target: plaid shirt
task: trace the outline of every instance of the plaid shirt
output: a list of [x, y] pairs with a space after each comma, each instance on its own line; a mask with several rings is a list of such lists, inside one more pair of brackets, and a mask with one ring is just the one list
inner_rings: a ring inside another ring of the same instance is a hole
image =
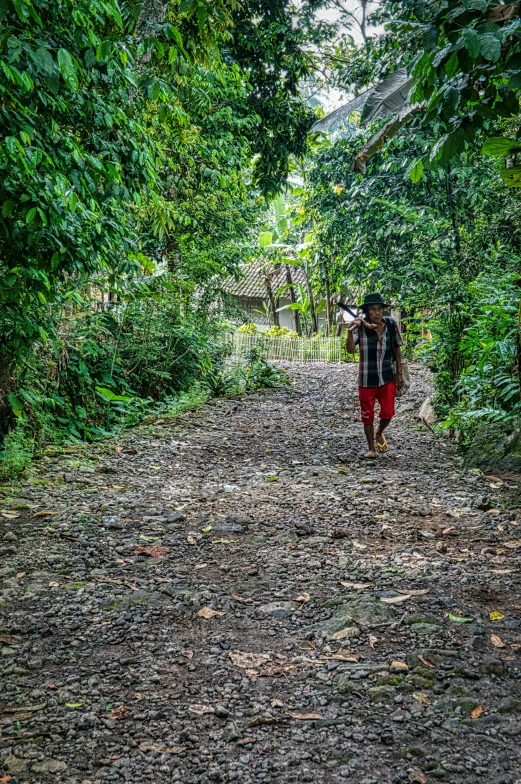
[[360, 347], [358, 385], [362, 387], [378, 387], [395, 380], [395, 375], [393, 363], [395, 358], [394, 354], [395, 348], [404, 345], [396, 321], [389, 317], [384, 317], [385, 329], [379, 338], [374, 330], [367, 329], [363, 324], [354, 333], [354, 343]]

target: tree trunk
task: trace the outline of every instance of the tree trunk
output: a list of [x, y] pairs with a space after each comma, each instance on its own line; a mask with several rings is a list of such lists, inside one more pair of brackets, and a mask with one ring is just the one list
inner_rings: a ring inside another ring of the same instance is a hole
[[308, 277], [307, 272], [305, 272], [306, 278], [306, 285], [310, 304], [311, 326], [311, 333], [315, 333], [318, 332], [318, 320], [316, 312], [313, 293], [310, 282]]
[[[296, 304], [296, 299], [291, 272], [290, 266], [287, 264], [285, 264], [286, 280], [289, 286], [289, 292], [290, 300], [292, 304]], [[301, 336], [300, 316], [298, 310], [292, 310], [295, 331]]]
[[326, 303], [326, 336], [329, 337], [331, 333], [332, 321], [331, 293], [330, 290], [329, 277], [327, 267], [325, 267], [325, 281]]
[[271, 283], [271, 279], [267, 273], [264, 280], [273, 320], [274, 326], [280, 327], [280, 323], [279, 314], [277, 311], [275, 299], [272, 288]]
[[[144, 0], [142, 8], [135, 29], [135, 36], [138, 42], [148, 37], [154, 37], [156, 34], [157, 27], [163, 23], [168, 7], [168, 0]], [[148, 50], [138, 61], [142, 64], [148, 63], [151, 58], [152, 50]]]
[[446, 182], [447, 204], [451, 220], [453, 232], [455, 252], [458, 265], [461, 269], [462, 260], [461, 253], [461, 238], [456, 207], [454, 200], [451, 178], [451, 169], [450, 164], [446, 171]]

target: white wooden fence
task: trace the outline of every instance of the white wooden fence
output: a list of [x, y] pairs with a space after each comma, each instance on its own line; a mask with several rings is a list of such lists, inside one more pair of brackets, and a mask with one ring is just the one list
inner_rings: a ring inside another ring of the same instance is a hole
[[227, 342], [232, 342], [232, 356], [239, 356], [254, 347], [259, 347], [267, 359], [284, 361], [326, 363], [339, 363], [354, 359], [345, 352], [345, 338], [336, 337], [304, 338], [271, 337], [257, 333], [253, 334], [240, 333], [236, 332], [227, 336]]

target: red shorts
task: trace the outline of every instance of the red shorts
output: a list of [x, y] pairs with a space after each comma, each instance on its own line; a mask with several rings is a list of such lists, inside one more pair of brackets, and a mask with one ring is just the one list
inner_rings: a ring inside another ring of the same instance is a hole
[[359, 387], [359, 396], [361, 411], [361, 419], [363, 424], [373, 424], [374, 420], [374, 410], [375, 402], [377, 399], [380, 405], [379, 419], [391, 419], [395, 414], [396, 382], [393, 381], [378, 387]]

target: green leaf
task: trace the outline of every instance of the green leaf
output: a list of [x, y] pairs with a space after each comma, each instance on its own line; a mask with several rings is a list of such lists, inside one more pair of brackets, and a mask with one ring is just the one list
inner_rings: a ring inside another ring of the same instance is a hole
[[481, 40], [479, 35], [476, 30], [468, 28], [464, 30], [462, 38], [463, 38], [463, 42], [470, 56], [474, 59], [478, 57], [481, 52]]
[[486, 33], [479, 36], [481, 43], [481, 53], [484, 58], [492, 62], [496, 62], [499, 60], [501, 53], [501, 44], [500, 40], [490, 33]]
[[423, 174], [423, 163], [421, 159], [415, 162], [409, 172], [410, 180], [414, 183], [419, 182]]
[[481, 150], [483, 154], [493, 157], [501, 158], [516, 154], [521, 152], [521, 142], [509, 139], [505, 137], [494, 137], [488, 139], [484, 142]]
[[13, 200], [8, 200], [3, 203], [2, 208], [2, 215], [3, 217], [7, 217], [12, 213], [15, 203]]
[[521, 165], [517, 165], [506, 169], [503, 169], [500, 173], [501, 178], [506, 185], [510, 187], [521, 187]]
[[63, 48], [59, 48], [57, 59], [61, 75], [69, 89], [75, 92], [78, 90], [78, 80], [76, 67], [69, 52]]
[[33, 208], [29, 209], [26, 215], [25, 219], [26, 225], [30, 225], [34, 220], [37, 212], [37, 208], [35, 207], [31, 207]]
[[273, 233], [268, 231], [261, 233], [258, 239], [259, 245], [262, 248], [266, 248], [272, 244], [273, 240]]
[[469, 623], [474, 621], [475, 619], [471, 617], [472, 618], [466, 617], [456, 616], [451, 613], [449, 613], [449, 619], [454, 622], [463, 623]]
[[85, 702], [80, 702], [76, 703], [65, 703], [65, 706], [70, 709], [77, 709], [83, 707], [84, 703]]
[[464, 147], [464, 140], [460, 132], [457, 131], [453, 133], [445, 135], [437, 142], [432, 151], [430, 157], [433, 162], [444, 168], [450, 163], [451, 159], [463, 151]]
[[456, 73], [459, 67], [459, 63], [458, 56], [457, 52], [453, 52], [448, 60], [445, 64], [445, 70], [450, 79]]
[[20, 398], [16, 395], [12, 393], [7, 393], [7, 398], [13, 412], [16, 417], [20, 417], [24, 410], [24, 405]]
[[101, 396], [107, 400], [110, 401], [114, 400], [117, 396], [110, 390], [106, 388], [97, 386], [96, 388], [96, 392]]

